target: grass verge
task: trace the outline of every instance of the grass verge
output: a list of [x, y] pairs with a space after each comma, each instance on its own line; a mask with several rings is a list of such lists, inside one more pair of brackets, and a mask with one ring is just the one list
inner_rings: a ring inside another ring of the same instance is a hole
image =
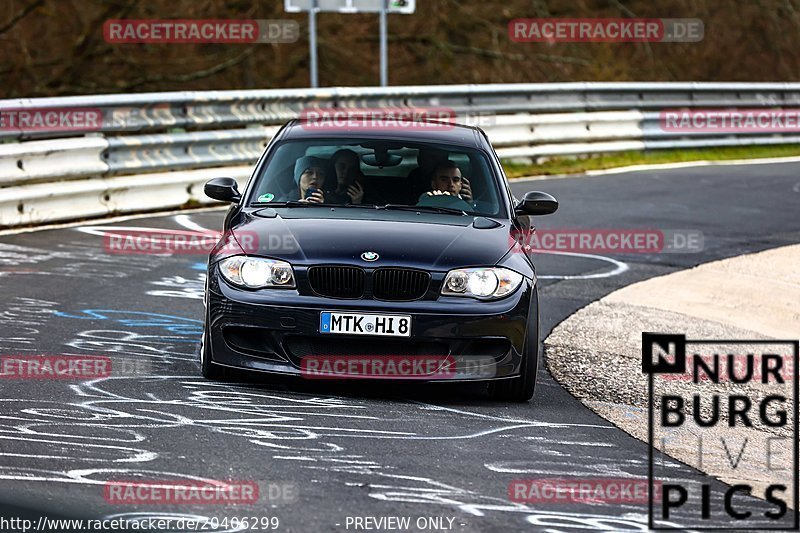
[[644, 164], [658, 164], [704, 160], [715, 161], [800, 156], [800, 145], [775, 145], [773, 146], [746, 146], [677, 150], [663, 150], [647, 152], [632, 151], [597, 155], [586, 158], [571, 158], [563, 157], [549, 159], [539, 164], [504, 163], [505, 172], [509, 178], [537, 175], [579, 174], [589, 170], [597, 170]]

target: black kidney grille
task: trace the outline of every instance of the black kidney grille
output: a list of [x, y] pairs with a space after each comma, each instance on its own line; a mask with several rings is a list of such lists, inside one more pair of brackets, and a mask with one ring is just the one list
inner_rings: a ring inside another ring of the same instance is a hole
[[373, 294], [376, 299], [391, 301], [410, 301], [422, 298], [427, 291], [430, 280], [430, 274], [426, 272], [417, 270], [398, 268], [380, 268], [373, 273]]
[[308, 269], [308, 277], [310, 285], [314, 292], [322, 296], [338, 298], [345, 298], [355, 299], [363, 297], [365, 274], [361, 268], [345, 266], [315, 266]]

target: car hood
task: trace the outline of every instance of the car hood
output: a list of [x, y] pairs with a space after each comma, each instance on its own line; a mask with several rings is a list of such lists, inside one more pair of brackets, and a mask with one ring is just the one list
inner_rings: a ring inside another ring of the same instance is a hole
[[[279, 216], [262, 218], [249, 215], [232, 230], [247, 254], [284, 259], [295, 264], [313, 264], [332, 263], [365, 266], [401, 266], [431, 270], [447, 270], [455, 267], [494, 265], [511, 249], [509, 225], [484, 219], [438, 215], [420, 221], [331, 218], [283, 218]], [[365, 252], [376, 252], [380, 258], [373, 262], [366, 261], [360, 257]]]

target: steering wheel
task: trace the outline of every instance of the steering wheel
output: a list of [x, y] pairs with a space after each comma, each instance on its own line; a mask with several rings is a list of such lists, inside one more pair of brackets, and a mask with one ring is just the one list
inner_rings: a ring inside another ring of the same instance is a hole
[[472, 205], [460, 198], [447, 194], [437, 195], [423, 196], [416, 205], [421, 206], [425, 206], [451, 208], [466, 211], [473, 211], [474, 209]]

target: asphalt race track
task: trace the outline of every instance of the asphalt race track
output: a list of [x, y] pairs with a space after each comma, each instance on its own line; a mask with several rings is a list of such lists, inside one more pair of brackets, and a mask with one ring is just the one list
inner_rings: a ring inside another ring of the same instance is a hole
[[[0, 236], [0, 353], [109, 355], [119, 370], [106, 379], [84, 382], [6, 379], [0, 382], [0, 501], [9, 506], [5, 514], [21, 514], [25, 508], [54, 515], [97, 518], [115, 516], [266, 516], [280, 519], [279, 531], [345, 531], [349, 517], [409, 516], [410, 520], [444, 518], [438, 530], [465, 531], [646, 531], [647, 509], [644, 505], [515, 504], [507, 490], [513, 479], [574, 477], [647, 478], [647, 447], [589, 411], [540, 368], [535, 400], [525, 405], [490, 402], [480, 387], [401, 385], [380, 387], [351, 384], [273, 382], [212, 383], [200, 378], [198, 360], [205, 256], [114, 255], [103, 250], [102, 226], [220, 229], [222, 210], [87, 224], [83, 226]], [[713, 260], [800, 242], [800, 164], [700, 167], [514, 183], [516, 196], [533, 189], [555, 194], [562, 206], [556, 215], [541, 218], [539, 226], [558, 228], [648, 228], [698, 230], [704, 234], [704, 251], [694, 253], [616, 255], [609, 259], [542, 253], [538, 263], [543, 336], [574, 311], [620, 287], [645, 279]], [[296, 489], [296, 498], [235, 508], [216, 505], [118, 505], [104, 500], [104, 484], [110, 480], [165, 480], [248, 480]], [[699, 474], [676, 463], [689, 479]]]

